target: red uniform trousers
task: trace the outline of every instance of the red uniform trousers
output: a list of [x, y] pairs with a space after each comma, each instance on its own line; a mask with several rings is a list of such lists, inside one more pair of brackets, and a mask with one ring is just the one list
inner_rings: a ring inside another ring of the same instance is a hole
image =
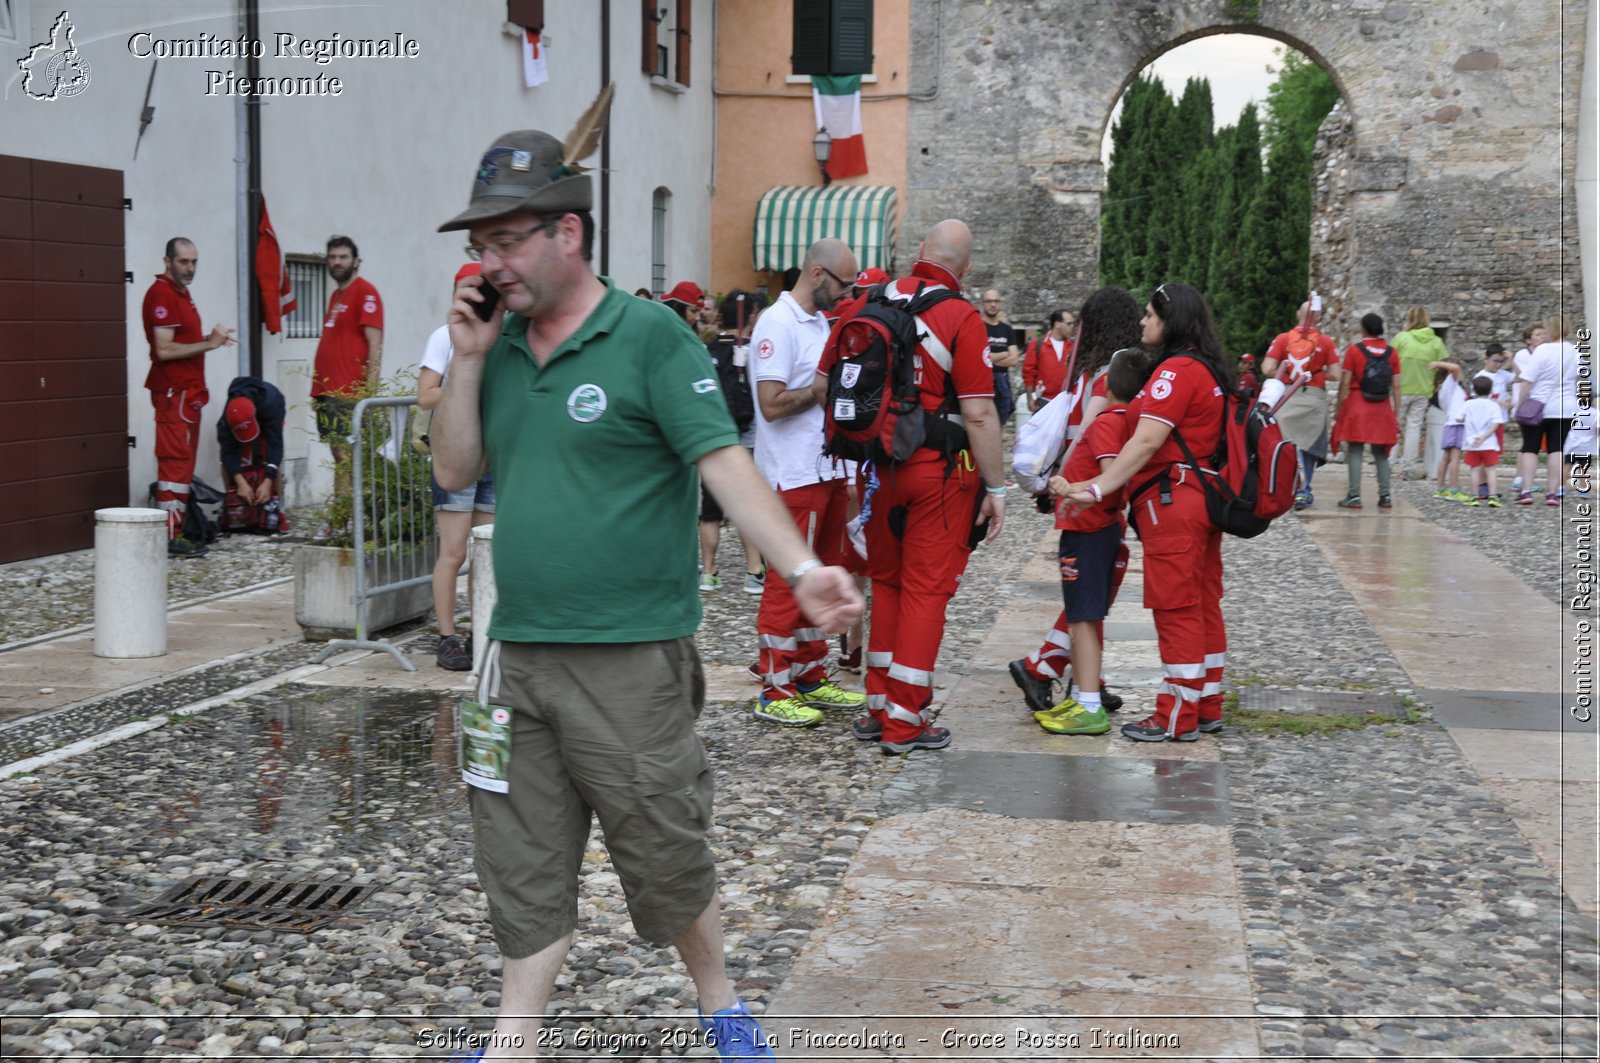
[[868, 549], [867, 568], [872, 584], [872, 604], [866, 661], [866, 689], [869, 711], [882, 725], [882, 742], [907, 741], [921, 734], [928, 725], [927, 711], [933, 696], [933, 674], [944, 627], [947, 606], [958, 587], [971, 553], [969, 542], [981, 494], [981, 478], [962, 464], [950, 470], [942, 459], [878, 469], [879, 482], [866, 532]]
[[180, 534], [193, 480], [199, 441], [201, 414], [210, 397], [204, 388], [183, 390], [164, 389], [150, 391], [155, 414], [155, 452], [157, 463], [156, 506], [167, 511], [169, 539]]
[[[1040, 648], [1024, 659], [1024, 669], [1036, 679], [1047, 680], [1063, 678], [1071, 663], [1071, 645], [1070, 626], [1064, 609]], [[1114, 604], [1127, 570], [1130, 553], [1125, 543], [1119, 547], [1113, 572], [1110, 603]], [[1102, 649], [1105, 645], [1104, 621], [1096, 622], [1096, 628]]]
[[1165, 679], [1153, 715], [1174, 736], [1195, 730], [1198, 721], [1222, 718], [1222, 678], [1225, 665], [1227, 640], [1221, 604], [1223, 589], [1220, 530], [1208, 519], [1203, 492], [1194, 472], [1174, 466], [1171, 504], [1162, 505], [1159, 488], [1152, 487], [1140, 494], [1131, 508], [1144, 549], [1144, 603], [1153, 613]]
[[[764, 698], [773, 699], [795, 697], [797, 681], [811, 685], [825, 679], [828, 656], [827, 634], [819, 628], [798, 625], [805, 622], [790, 585], [775, 573], [769, 573], [759, 608], [757, 622]], [[827, 564], [838, 564], [847, 546], [844, 538], [848, 500], [846, 480], [838, 479], [777, 492], [808, 545]]]

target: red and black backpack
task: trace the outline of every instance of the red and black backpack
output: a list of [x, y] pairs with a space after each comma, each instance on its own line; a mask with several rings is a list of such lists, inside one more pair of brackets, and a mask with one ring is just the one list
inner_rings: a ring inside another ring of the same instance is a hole
[[887, 285], [872, 286], [856, 313], [840, 322], [829, 337], [827, 349], [835, 354], [830, 367], [825, 405], [825, 453], [849, 460], [889, 463], [903, 462], [924, 446], [950, 456], [967, 445], [965, 429], [954, 418], [958, 405], [950, 372], [946, 372], [946, 394], [937, 410], [929, 414], [922, 406], [916, 376], [917, 346], [931, 334], [918, 316], [946, 299], [961, 297], [958, 292], [942, 287], [929, 289], [923, 284], [911, 297], [888, 295]]
[[[1273, 520], [1292, 509], [1300, 458], [1295, 444], [1285, 439], [1273, 415], [1251, 389], [1230, 389], [1226, 381], [1212, 370], [1223, 395], [1222, 426], [1218, 447], [1205, 467], [1197, 460], [1176, 427], [1171, 432], [1189, 466], [1197, 471], [1205, 496], [1208, 515], [1212, 524], [1227, 533], [1247, 539], [1263, 533]], [[1164, 479], [1164, 472], [1134, 490], [1135, 496]], [[1171, 489], [1162, 484], [1164, 496]], [[1215, 474], [1198, 470], [1211, 469]]]

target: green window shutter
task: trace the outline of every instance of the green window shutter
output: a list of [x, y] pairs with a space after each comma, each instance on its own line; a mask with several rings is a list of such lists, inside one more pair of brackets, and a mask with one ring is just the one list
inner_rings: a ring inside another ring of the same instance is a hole
[[832, 0], [831, 53], [829, 73], [837, 75], [863, 74], [872, 73], [873, 0]]
[[793, 0], [793, 33], [791, 59], [793, 73], [797, 75], [826, 75], [830, 73], [829, 64], [830, 60], [829, 33], [832, 0]]

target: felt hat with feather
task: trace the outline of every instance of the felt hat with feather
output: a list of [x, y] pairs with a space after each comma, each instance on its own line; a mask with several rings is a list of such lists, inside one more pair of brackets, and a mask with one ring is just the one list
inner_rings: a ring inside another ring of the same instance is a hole
[[596, 150], [607, 119], [615, 85], [608, 84], [586, 111], [564, 141], [538, 130], [519, 130], [500, 135], [483, 155], [474, 177], [468, 208], [439, 227], [438, 232], [461, 230], [490, 219], [514, 213], [557, 213], [589, 211], [592, 207], [592, 183], [581, 161]]

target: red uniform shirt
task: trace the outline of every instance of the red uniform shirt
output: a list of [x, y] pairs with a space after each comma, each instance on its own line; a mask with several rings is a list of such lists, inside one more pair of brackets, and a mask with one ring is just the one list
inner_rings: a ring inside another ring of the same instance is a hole
[[1279, 360], [1276, 378], [1287, 384], [1303, 376], [1308, 376], [1307, 386], [1320, 389], [1326, 386], [1326, 367], [1339, 363], [1337, 349], [1332, 339], [1314, 328], [1303, 332], [1297, 327], [1275, 337], [1264, 358]]
[[[991, 398], [994, 393], [994, 371], [988, 348], [988, 334], [978, 309], [964, 299], [946, 299], [918, 316], [931, 334], [918, 348], [916, 356], [916, 375], [921, 405], [932, 414], [947, 400], [947, 380], [953, 382], [956, 398]], [[960, 281], [944, 267], [919, 259], [908, 277], [891, 282], [885, 289], [888, 297], [913, 295], [921, 282], [929, 289], [942, 286], [960, 292]], [[825, 347], [816, 372], [825, 377], [837, 357], [836, 347]], [[906, 463], [943, 459], [935, 450], [921, 449]]]
[[[1113, 406], [1103, 411], [1087, 427], [1061, 474], [1071, 483], [1083, 483], [1095, 478], [1101, 470], [1100, 459], [1116, 457], [1131, 434], [1131, 424], [1126, 406]], [[1062, 500], [1057, 507], [1056, 528], [1080, 532], [1092, 532], [1122, 522], [1127, 490], [1126, 486], [1107, 494], [1100, 503], [1073, 511], [1071, 505]]]
[[1397, 388], [1401, 370], [1399, 356], [1392, 346], [1380, 337], [1372, 337], [1352, 344], [1348, 347], [1342, 365], [1344, 372], [1350, 375], [1352, 396], [1365, 398], [1360, 391], [1360, 383], [1369, 360], [1365, 352], [1368, 348], [1374, 356], [1387, 351], [1392, 374], [1391, 389]]
[[[1159, 362], [1145, 387], [1128, 406], [1130, 433], [1136, 431], [1138, 419], [1151, 418], [1174, 427], [1182, 436], [1196, 460], [1209, 467], [1209, 460], [1220, 444], [1223, 410], [1223, 390], [1204, 362], [1186, 355], [1176, 355]], [[1175, 437], [1169, 435], [1140, 472], [1135, 474], [1134, 483], [1142, 483], [1151, 475], [1166, 471], [1172, 464], [1187, 463]]]
[[1064, 385], [1067, 366], [1073, 356], [1074, 340], [1070, 338], [1062, 341], [1061, 356], [1057, 356], [1053, 338], [1048, 334], [1035, 340], [1028, 348], [1025, 354], [1022, 372], [1024, 386], [1029, 390], [1042, 386], [1042, 397], [1046, 402], [1059, 394]]
[[320, 341], [317, 349], [311, 394], [317, 396], [328, 394], [350, 395], [365, 381], [369, 350], [364, 327], [383, 328], [383, 312], [380, 298], [374, 286], [358, 276], [344, 289], [335, 289], [331, 295]]
[[173, 343], [188, 344], [202, 342], [206, 337], [198, 310], [188, 289], [181, 289], [165, 273], [158, 275], [144, 297], [142, 312], [144, 331], [150, 346], [151, 366], [143, 386], [151, 390], [203, 390], [205, 386], [204, 354], [164, 362], [157, 359], [154, 331], [157, 328], [173, 328]]

